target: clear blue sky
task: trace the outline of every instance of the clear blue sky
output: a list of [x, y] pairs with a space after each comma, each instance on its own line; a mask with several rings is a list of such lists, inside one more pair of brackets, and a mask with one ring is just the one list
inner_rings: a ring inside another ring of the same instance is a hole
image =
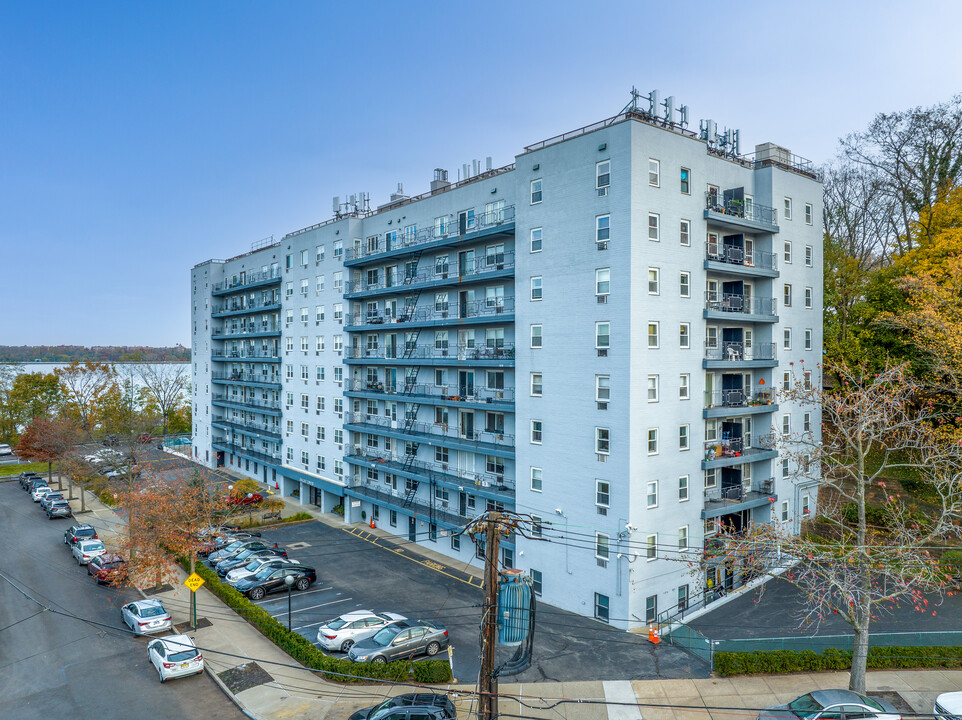
[[0, 2], [0, 344], [189, 344], [188, 271], [196, 262], [240, 254], [258, 239], [282, 234], [330, 217], [331, 197], [366, 190], [377, 205], [402, 181], [409, 195], [426, 190], [434, 167], [456, 170], [463, 163], [492, 154], [496, 166], [509, 163], [524, 145], [613, 115], [623, 107], [632, 84], [646, 92], [655, 87], [689, 105], [694, 127], [703, 116], [742, 130], [743, 148], [770, 140], [821, 163], [832, 156], [839, 136], [864, 127], [875, 113], [944, 101], [962, 89], [962, 52], [958, 38], [962, 9], [958, 2], [616, 2], [184, 2]]

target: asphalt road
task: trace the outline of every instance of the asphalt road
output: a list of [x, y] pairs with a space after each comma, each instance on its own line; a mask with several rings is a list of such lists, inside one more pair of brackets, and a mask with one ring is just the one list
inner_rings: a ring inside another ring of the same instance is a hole
[[69, 520], [48, 520], [15, 481], [0, 483], [0, 527], [4, 528], [0, 561], [0, 571], [48, 607], [111, 626], [104, 627], [49, 612], [36, 613], [41, 608], [0, 577], [0, 716], [23, 720], [61, 718], [101, 720], [110, 717], [151, 720], [162, 717], [214, 720], [241, 720], [245, 717], [206, 674], [159, 684], [155, 669], [146, 661], [146, 638], [134, 638], [120, 621], [120, 607], [125, 601], [141, 598], [134, 590], [99, 587], [75, 561], [62, 541], [64, 530], [73, 523]]
[[[447, 573], [430, 568], [336, 528], [317, 522], [263, 531], [264, 540], [285, 545], [291, 557], [317, 569], [318, 581], [307, 592], [292, 592], [291, 627], [314, 642], [320, 623], [352, 610], [363, 609], [398, 612], [410, 617], [436, 621], [447, 627], [454, 650], [454, 673], [460, 681], [470, 682], [476, 679], [479, 671], [479, 633], [481, 589]], [[680, 649], [664, 643], [653, 647], [645, 637], [616, 630], [603, 624], [547, 605], [539, 605], [532, 667], [510, 680], [518, 682], [708, 677], [707, 666]], [[269, 596], [259, 603], [281, 622], [287, 624], [287, 593], [281, 592]], [[506, 648], [498, 661], [511, 655]]]

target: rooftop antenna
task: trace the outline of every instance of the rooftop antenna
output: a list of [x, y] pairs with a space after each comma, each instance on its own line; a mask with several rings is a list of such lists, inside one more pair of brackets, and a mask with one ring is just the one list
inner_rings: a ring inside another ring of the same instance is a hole
[[653, 119], [657, 118], [660, 106], [659, 99], [659, 90], [653, 90], [648, 94], [649, 105], [648, 116]]
[[662, 105], [664, 108], [664, 121], [667, 126], [673, 124], [674, 118], [674, 96], [669, 96]]
[[638, 102], [641, 95], [633, 85], [630, 92], [631, 99], [627, 105], [622, 110], [620, 114], [627, 112], [639, 112]]
[[738, 157], [740, 154], [740, 129], [736, 129], [732, 131], [731, 141], [732, 147], [732, 153], [734, 157]]
[[688, 126], [689, 118], [689, 109], [687, 105], [681, 105], [679, 108], [679, 124], [684, 128]]
[[334, 196], [332, 204], [333, 204], [333, 212], [335, 216], [340, 216], [340, 200], [339, 196]]

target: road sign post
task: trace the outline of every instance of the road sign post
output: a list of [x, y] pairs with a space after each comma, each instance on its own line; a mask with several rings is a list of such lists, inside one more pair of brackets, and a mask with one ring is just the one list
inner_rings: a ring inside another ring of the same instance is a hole
[[197, 631], [196, 606], [196, 591], [204, 584], [205, 580], [194, 571], [183, 583], [191, 590], [191, 623], [194, 631]]

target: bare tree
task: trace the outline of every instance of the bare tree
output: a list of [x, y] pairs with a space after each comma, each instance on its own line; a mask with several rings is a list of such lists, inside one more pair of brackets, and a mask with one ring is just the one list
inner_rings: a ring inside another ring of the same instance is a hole
[[168, 423], [171, 413], [179, 406], [184, 403], [189, 384], [189, 377], [183, 364], [142, 364], [137, 366], [138, 375], [151, 401], [155, 405], [162, 419], [163, 435], [167, 435]]
[[[793, 464], [796, 482], [810, 478], [812, 468], [821, 468], [818, 517], [827, 529], [822, 535], [790, 533], [778, 523], [754, 526], [744, 535], [725, 537], [722, 544], [727, 561], [747, 566], [752, 573], [778, 575], [798, 588], [805, 599], [801, 622], [811, 626], [837, 613], [855, 633], [849, 688], [864, 693], [870, 622], [896, 601], [908, 601], [919, 611], [932, 611], [926, 594], [941, 594], [946, 580], [928, 549], [942, 538], [958, 536], [958, 523], [962, 515], [962, 448], [950, 433], [944, 432], [930, 404], [919, 405], [921, 386], [900, 367], [890, 367], [880, 374], [867, 376], [845, 367], [832, 369], [832, 375], [841, 378], [840, 385], [827, 393], [818, 385], [799, 384], [781, 394], [780, 400], [822, 411], [823, 431], [799, 433], [782, 440], [781, 454]], [[909, 505], [898, 493], [887, 487], [886, 478], [894, 470], [910, 470], [932, 487], [940, 502], [924, 512]], [[869, 520], [869, 512], [884, 513], [885, 527], [874, 526]]]
[[74, 362], [64, 368], [58, 368], [54, 371], [60, 379], [63, 390], [63, 412], [67, 415], [75, 418], [84, 432], [90, 437], [100, 404], [115, 383], [115, 375], [113, 370], [107, 363], [95, 363], [88, 361], [84, 363]]

